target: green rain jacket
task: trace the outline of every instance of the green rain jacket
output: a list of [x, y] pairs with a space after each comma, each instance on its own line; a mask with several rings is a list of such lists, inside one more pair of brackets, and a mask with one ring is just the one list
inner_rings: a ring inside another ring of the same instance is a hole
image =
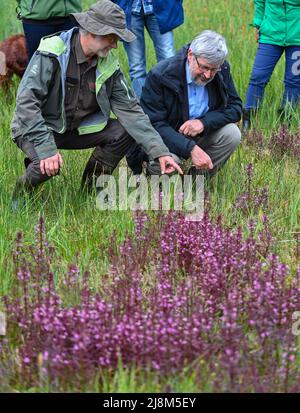
[[45, 20], [52, 17], [64, 17], [70, 15], [70, 13], [80, 12], [82, 10], [81, 5], [81, 0], [17, 0], [20, 10], [22, 17], [26, 19], [41, 20]]
[[300, 45], [300, 0], [254, 0], [255, 8], [255, 13], [253, 23], [253, 25], [259, 29], [260, 36], [259, 37], [259, 42], [283, 46], [295, 46]]

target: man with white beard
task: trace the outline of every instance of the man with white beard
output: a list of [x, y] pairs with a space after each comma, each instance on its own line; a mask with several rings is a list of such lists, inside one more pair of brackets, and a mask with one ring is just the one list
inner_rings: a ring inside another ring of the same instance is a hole
[[[179, 162], [190, 158], [193, 164], [190, 173], [195, 174], [203, 173], [210, 178], [226, 161], [234, 151], [240, 142], [241, 134], [239, 129], [235, 123], [240, 120], [242, 111], [242, 102], [235, 88], [230, 71], [230, 67], [226, 59], [228, 51], [225, 39], [219, 34], [210, 30], [205, 30], [196, 36], [191, 43], [182, 47], [176, 55], [155, 65], [148, 74], [141, 97], [141, 105], [154, 127], [160, 135], [176, 161]], [[135, 173], [140, 173], [141, 163], [147, 159], [142, 151], [136, 151], [136, 156], [130, 160], [129, 165]], [[148, 174], [160, 174], [157, 161], [149, 161], [147, 165]]]

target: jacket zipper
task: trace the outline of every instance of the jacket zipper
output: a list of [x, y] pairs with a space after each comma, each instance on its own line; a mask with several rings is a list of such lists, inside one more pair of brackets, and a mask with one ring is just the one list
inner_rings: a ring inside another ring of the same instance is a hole
[[121, 83], [124, 87], [126, 91], [128, 99], [131, 100], [131, 97], [130, 97], [128, 88], [124, 81], [121, 79]]

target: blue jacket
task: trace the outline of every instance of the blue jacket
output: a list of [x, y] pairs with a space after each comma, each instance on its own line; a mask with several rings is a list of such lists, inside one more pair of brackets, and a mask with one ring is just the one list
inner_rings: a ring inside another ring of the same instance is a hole
[[[141, 100], [141, 105], [146, 114], [148, 115], [153, 126], [162, 137], [164, 142], [171, 152], [186, 159], [190, 158], [190, 153], [196, 143], [191, 137], [190, 139], [177, 131], [183, 123], [189, 119], [189, 115], [187, 87], [185, 67], [189, 45], [185, 45], [174, 57], [162, 61], [155, 65], [148, 74], [142, 91]], [[221, 71], [217, 73], [212, 81], [207, 85], [209, 101], [209, 110], [205, 115], [200, 118], [204, 126], [203, 136], [230, 123], [234, 123], [239, 121], [241, 117], [242, 107], [242, 102], [237, 92], [232, 79], [228, 62], [226, 62], [221, 66]]]
[[[159, 28], [162, 35], [163, 34], [172, 30], [182, 24], [184, 20], [184, 17], [182, 4], [183, 0], [153, 0], [153, 5], [154, 13], [157, 19]], [[126, 16], [126, 20], [128, 28], [132, 27], [131, 26], [131, 9], [133, 0], [111, 0], [115, 3], [121, 7], [125, 12]]]

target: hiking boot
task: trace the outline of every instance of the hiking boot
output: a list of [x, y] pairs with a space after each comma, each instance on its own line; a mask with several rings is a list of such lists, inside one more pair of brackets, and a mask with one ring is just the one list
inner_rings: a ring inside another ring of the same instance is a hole
[[31, 199], [33, 197], [34, 193], [34, 187], [26, 185], [22, 182], [18, 180], [16, 184], [12, 195], [11, 204], [11, 209], [14, 213], [18, 212], [25, 207], [27, 201]]
[[93, 193], [94, 189], [96, 189], [96, 185], [98, 177], [103, 174], [108, 175], [112, 175], [114, 168], [110, 166], [100, 162], [92, 155], [91, 156], [87, 163], [82, 176], [81, 184], [80, 188], [83, 193], [89, 194]]
[[249, 109], [249, 110], [244, 109], [246, 110], [243, 110], [242, 125], [242, 132], [245, 133], [249, 131], [251, 127], [251, 117], [253, 110]]

